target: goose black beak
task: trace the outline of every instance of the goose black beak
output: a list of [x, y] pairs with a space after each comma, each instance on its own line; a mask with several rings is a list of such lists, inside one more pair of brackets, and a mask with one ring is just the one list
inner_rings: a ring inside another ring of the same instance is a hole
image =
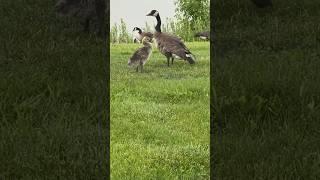
[[145, 16], [153, 16], [151, 15], [153, 14], [149, 13]]

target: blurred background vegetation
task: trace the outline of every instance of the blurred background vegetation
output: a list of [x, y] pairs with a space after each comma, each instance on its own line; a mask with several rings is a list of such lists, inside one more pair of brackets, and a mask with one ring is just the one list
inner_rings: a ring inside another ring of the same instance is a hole
[[106, 153], [105, 143], [101, 143], [101, 137], [106, 138], [107, 134], [107, 128], [103, 128], [100, 133], [100, 121], [103, 120], [103, 127], [107, 127], [106, 116], [107, 118], [106, 106], [108, 79], [107, 81], [108, 64], [102, 57], [103, 41], [92, 34], [86, 34], [81, 31], [82, 27], [76, 18], [59, 18], [54, 13], [54, 2], [38, 0], [31, 1], [18, 0], [14, 1], [0, 1], [0, 44], [0, 163], [0, 179], [107, 179]]
[[211, 72], [211, 87], [213, 102], [214, 123], [212, 131], [214, 135], [211, 142], [214, 149], [212, 154], [214, 161], [213, 170], [215, 179], [320, 179], [320, 170], [319, 166], [320, 158], [320, 70], [320, 26], [319, 22], [320, 14], [320, 1], [314, 0], [273, 0], [273, 7], [260, 9], [254, 6], [250, 0], [231, 0], [227, 1], [213, 1], [215, 37], [213, 45], [215, 52], [210, 54], [213, 58]]
[[[184, 39], [184, 41], [196, 41], [200, 39], [194, 38], [195, 32], [210, 31], [210, 16], [209, 11], [210, 9], [209, 0], [200, 0], [196, 1], [188, 0], [175, 0], [176, 10], [176, 16], [166, 20], [167, 24], [162, 24], [162, 31], [172, 33]], [[133, 43], [133, 37], [130, 29], [127, 29], [127, 25], [122, 18], [120, 22], [121, 23], [117, 24], [116, 23], [111, 25], [110, 36], [110, 43]], [[154, 27], [146, 22], [145, 27], [140, 28], [144, 31], [154, 32]]]

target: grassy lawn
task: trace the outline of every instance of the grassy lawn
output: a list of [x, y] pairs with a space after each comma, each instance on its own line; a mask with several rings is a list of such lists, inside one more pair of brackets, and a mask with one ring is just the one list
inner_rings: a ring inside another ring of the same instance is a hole
[[320, 179], [320, 130], [320, 48], [319, 1], [311, 0], [302, 1], [294, 0], [274, 1], [274, 9], [257, 9], [248, 1], [231, 0], [227, 2], [215, 1], [215, 5], [217, 21], [216, 26], [216, 55], [214, 59], [213, 80], [212, 88], [217, 93], [214, 102], [215, 118], [213, 143], [214, 175], [217, 179]]
[[209, 175], [209, 56], [209, 42], [194, 42], [186, 44], [197, 57], [197, 62], [193, 67], [183, 60], [175, 60], [173, 66], [167, 67], [166, 62], [166, 58], [154, 47], [153, 52], [142, 73], [136, 73], [135, 70], [127, 67], [127, 61], [134, 51], [141, 45], [133, 44], [119, 44], [111, 45], [111, 159], [112, 179], [179, 179], [183, 178], [194, 179], [208, 179]]
[[[106, 178], [106, 168], [99, 169], [99, 163], [105, 159], [101, 153], [106, 151], [99, 137], [98, 121], [106, 117], [105, 108], [107, 77], [106, 64], [101, 55], [102, 41], [80, 32], [76, 21], [70, 21], [56, 18], [53, 12], [53, 1], [28, 1], [19, 0], [15, 1], [0, 1], [0, 80], [0, 179], [101, 179]], [[104, 128], [102, 134], [107, 135], [106, 128]]]

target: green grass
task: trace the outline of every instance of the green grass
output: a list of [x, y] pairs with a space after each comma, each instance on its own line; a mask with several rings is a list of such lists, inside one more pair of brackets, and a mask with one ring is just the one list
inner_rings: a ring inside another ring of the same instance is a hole
[[127, 63], [129, 58], [137, 48], [141, 46], [136, 44], [119, 44], [111, 45], [111, 161], [111, 179], [209, 179], [209, 72], [209, 42], [195, 42], [186, 44], [197, 57], [197, 63], [192, 66], [185, 61], [179, 60], [175, 60], [173, 66], [167, 67], [166, 58], [154, 47], [153, 52], [149, 60], [146, 64], [143, 73], [136, 73], [134, 69], [128, 68]]
[[[105, 156], [99, 153], [106, 152], [105, 145], [101, 144], [98, 128], [98, 121], [106, 117], [105, 103], [107, 78], [106, 65], [101, 52], [102, 42], [88, 35], [81, 33], [81, 28], [76, 21], [66, 21], [62, 19], [57, 19], [53, 13], [53, 1], [0, 1], [0, 23], [2, 27], [0, 31], [0, 144], [0, 179], [102, 179], [107, 177], [105, 162], [100, 170], [98, 165], [101, 161], [105, 161]], [[106, 127], [102, 133], [106, 136]]]
[[319, 44], [320, 27], [319, 22], [320, 12], [316, 7], [320, 5], [318, 1], [313, 0], [299, 1], [274, 1], [274, 9], [257, 9], [248, 1], [240, 1], [232, 0], [227, 2], [215, 1], [216, 15], [217, 19], [216, 26], [216, 52], [213, 65], [212, 88], [216, 94], [214, 98], [214, 107], [215, 117], [213, 147], [213, 172], [215, 179], [320, 179], [319, 167], [320, 161], [320, 115], [320, 48]]

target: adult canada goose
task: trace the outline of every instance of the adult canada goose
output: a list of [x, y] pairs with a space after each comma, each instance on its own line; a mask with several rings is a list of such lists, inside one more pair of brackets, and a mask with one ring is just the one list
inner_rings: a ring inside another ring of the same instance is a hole
[[272, 6], [272, 4], [271, 0], [250, 0], [259, 8], [264, 8], [270, 6]]
[[142, 30], [140, 28], [136, 27], [133, 29], [134, 36], [136, 41], [137, 40], [141, 42], [144, 37], [147, 36], [150, 38], [151, 41], [153, 37], [153, 34], [150, 32], [142, 32]]
[[145, 63], [146, 63], [152, 52], [152, 45], [150, 41], [151, 41], [151, 38], [147, 36], [145, 36], [142, 40], [142, 42], [144, 46], [135, 51], [133, 55], [132, 55], [128, 61], [128, 66], [136, 66], [136, 71], [137, 73], [140, 66], [141, 73], [143, 71], [143, 67]]
[[136, 27], [134, 28], [133, 28], [132, 32], [134, 32], [133, 37], [134, 35], [135, 39], [141, 42], [142, 42], [142, 39], [146, 36], [148, 36], [152, 41], [153, 35], [151, 32], [142, 32], [142, 30], [140, 28]]
[[157, 10], [153, 10], [148, 14], [145, 16], [153, 16], [155, 17], [157, 21], [157, 25], [155, 27], [155, 32], [153, 36], [156, 41], [156, 44], [160, 52], [165, 56], [166, 56], [168, 65], [169, 67], [170, 57], [171, 59], [171, 64], [173, 64], [173, 62], [174, 58], [178, 58], [180, 59], [187, 60], [190, 64], [194, 64], [195, 63], [195, 59], [190, 51], [189, 51], [180, 38], [173, 35], [161, 32], [161, 19], [158, 11]]
[[198, 37], [204, 40], [209, 40], [210, 38], [210, 32], [208, 31], [204, 31], [206, 32], [199, 32], [195, 34], [195, 37]]

